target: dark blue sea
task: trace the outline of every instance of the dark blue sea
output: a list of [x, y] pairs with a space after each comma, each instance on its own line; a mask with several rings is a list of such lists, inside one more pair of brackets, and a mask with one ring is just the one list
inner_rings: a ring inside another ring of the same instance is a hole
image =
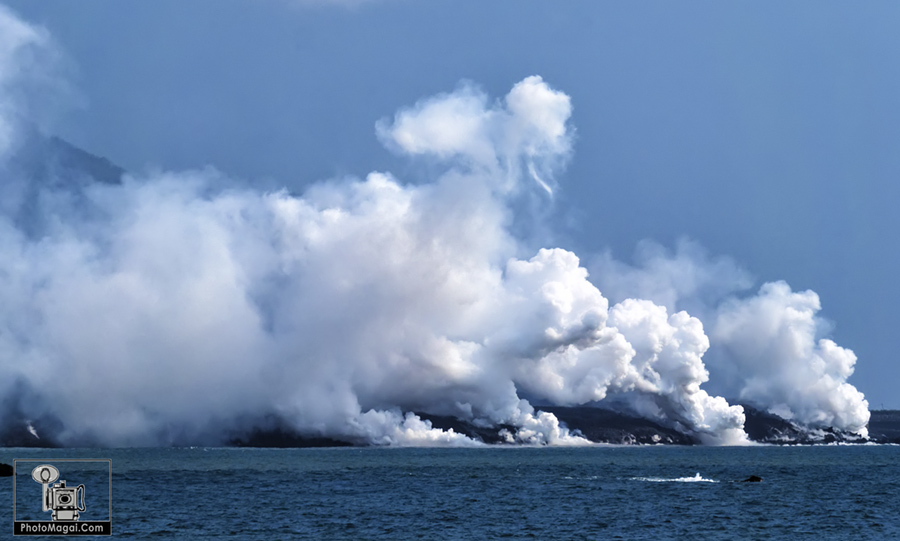
[[[371, 448], [285, 449], [199, 448], [153, 449], [0, 449], [0, 462], [12, 463], [14, 459], [35, 459], [56, 465], [69, 485], [84, 484], [85, 509], [80, 520], [111, 520], [113, 538], [208, 539], [565, 539], [900, 539], [900, 446], [754, 447], [726, 448], [658, 446], [567, 448], [492, 447], [475, 449]], [[40, 507], [41, 485], [33, 480], [30, 462], [16, 470], [16, 515], [19, 520], [50, 520]], [[13, 478], [0, 478], [0, 503], [6, 507], [7, 526], [0, 525], [0, 538], [13, 529]], [[111, 458], [112, 492], [108, 490], [109, 474], [100, 463], [53, 462], [63, 458]], [[761, 476], [760, 483], [735, 482], [752, 475]]]

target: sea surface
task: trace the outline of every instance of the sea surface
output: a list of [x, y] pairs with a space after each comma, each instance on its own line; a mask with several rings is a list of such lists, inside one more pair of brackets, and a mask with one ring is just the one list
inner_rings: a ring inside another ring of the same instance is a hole
[[[599, 446], [584, 448], [491, 447], [474, 449], [375, 448], [264, 449], [230, 448], [98, 449], [0, 449], [0, 462], [12, 463], [14, 459], [34, 459], [56, 466], [69, 486], [85, 484], [83, 520], [111, 520], [114, 538], [201, 539], [566, 539], [900, 539], [900, 447], [884, 445], [835, 445], [792, 447], [763, 446], [728, 448], [664, 446]], [[31, 463], [22, 463], [15, 478], [16, 516], [19, 520], [50, 520], [40, 508], [41, 485], [33, 480]], [[8, 509], [0, 537], [13, 530], [13, 478], [0, 478], [0, 503]], [[111, 458], [112, 489], [110, 498], [108, 467], [53, 460], [66, 458]], [[753, 474], [763, 478], [759, 483], [736, 482]]]

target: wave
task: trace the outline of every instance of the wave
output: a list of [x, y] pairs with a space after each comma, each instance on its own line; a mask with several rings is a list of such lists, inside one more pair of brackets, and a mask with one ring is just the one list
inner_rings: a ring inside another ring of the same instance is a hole
[[718, 483], [718, 481], [702, 477], [698, 472], [692, 477], [667, 478], [657, 477], [634, 477], [630, 480], [649, 482], [673, 482], [692, 483], [697, 482]]

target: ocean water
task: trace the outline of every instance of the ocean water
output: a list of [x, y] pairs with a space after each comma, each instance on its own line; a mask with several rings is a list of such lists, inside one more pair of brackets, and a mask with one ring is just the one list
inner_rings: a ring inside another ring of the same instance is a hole
[[[59, 464], [62, 479], [86, 486], [83, 520], [106, 519], [110, 503], [113, 538], [204, 539], [574, 539], [900, 539], [900, 446], [849, 446], [709, 448], [668, 446], [564, 448], [495, 447], [472, 449], [368, 448], [299, 449], [182, 448], [170, 449], [0, 449], [0, 462], [25, 459], [96, 458], [112, 459], [112, 494], [107, 493], [108, 475]], [[49, 520], [49, 513], [40, 512], [40, 485], [31, 479], [31, 470], [18, 469], [16, 478], [17, 518]], [[0, 533], [13, 531], [13, 479], [0, 477], [0, 503], [8, 509], [7, 527], [0, 524]], [[763, 477], [760, 483], [735, 482], [751, 475]]]

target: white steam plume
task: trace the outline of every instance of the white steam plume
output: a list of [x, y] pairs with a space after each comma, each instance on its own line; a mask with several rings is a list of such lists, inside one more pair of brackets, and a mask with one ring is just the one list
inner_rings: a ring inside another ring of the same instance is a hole
[[[699, 320], [662, 302], [626, 299], [611, 307], [573, 253], [558, 248], [529, 253], [510, 231], [513, 198], [536, 187], [553, 191], [553, 174], [571, 155], [570, 99], [535, 75], [517, 83], [503, 100], [492, 102], [471, 84], [423, 101], [376, 126], [378, 136], [391, 150], [444, 163], [446, 172], [431, 183], [404, 184], [386, 173], [313, 185], [301, 195], [240, 189], [210, 170], [126, 177], [121, 184], [45, 182], [16, 208], [4, 204], [0, 222], [0, 405], [30, 419], [56, 419], [61, 442], [122, 445], [220, 442], [274, 414], [302, 433], [394, 445], [471, 445], [477, 442], [451, 430], [438, 430], [412, 412], [455, 416], [481, 426], [511, 425], [507, 438], [524, 443], [586, 444], [550, 414], [536, 411], [523, 396], [568, 406], [623, 396], [633, 410], [713, 443], [743, 442], [743, 410], [700, 389], [709, 377], [702, 358], [710, 344]], [[776, 301], [761, 308], [721, 310], [713, 336], [742, 336], [724, 324], [780, 305]], [[844, 350], [822, 342], [807, 354], [847, 373], [852, 367]], [[40, 226], [26, 230], [20, 224], [23, 207]], [[13, 185], [11, 169], [4, 168], [0, 197]], [[741, 370], [755, 362], [752, 352], [734, 361]], [[791, 414], [807, 414], [797, 405]]]
[[820, 309], [819, 297], [813, 291], [795, 292], [784, 282], [765, 283], [755, 295], [748, 292], [753, 282], [746, 273], [728, 258], [711, 258], [695, 243], [682, 239], [672, 254], [653, 242], [644, 242], [638, 248], [635, 267], [617, 261], [607, 254], [593, 262], [593, 280], [613, 298], [639, 297], [651, 299], [671, 309], [687, 309], [708, 323], [712, 347], [705, 359], [712, 373], [715, 391], [810, 427], [832, 427], [865, 435], [869, 417], [868, 404], [863, 395], [846, 380], [852, 375], [856, 355], [825, 337], [830, 329], [829, 324], [816, 315]]
[[28, 114], [25, 88], [35, 79], [45, 78], [49, 59], [55, 55], [48, 33], [41, 28], [30, 25], [19, 19], [6, 6], [0, 5], [0, 157], [10, 150], [14, 143], [14, 136], [20, 124]]
[[571, 129], [566, 123], [571, 113], [570, 97], [548, 87], [539, 76], [531, 76], [516, 84], [499, 106], [488, 107], [488, 96], [470, 83], [461, 84], [453, 93], [440, 95], [421, 101], [411, 108], [396, 113], [393, 123], [382, 121], [377, 124], [378, 137], [390, 148], [409, 155], [427, 155], [482, 173], [496, 191], [507, 193], [522, 189], [523, 168], [540, 187], [552, 195], [552, 172], [568, 158], [571, 151]]
[[[450, 170], [435, 183], [405, 187], [387, 174], [373, 173], [367, 179], [317, 184], [301, 196], [218, 189], [215, 174], [207, 171], [125, 179], [123, 185], [90, 185], [83, 195], [95, 212], [66, 214], [64, 201], [54, 200], [49, 234], [35, 241], [6, 221], [0, 239], [4, 256], [0, 268], [7, 278], [2, 326], [3, 372], [28, 390], [18, 407], [31, 418], [50, 414], [63, 424], [62, 441], [96, 440], [110, 444], [177, 442], [186, 434], [215, 436], [216, 430], [275, 412], [305, 432], [379, 443], [412, 444], [459, 444], [469, 441], [460, 434], [432, 429], [409, 411], [452, 415], [482, 424], [509, 424], [519, 428], [512, 438], [532, 443], [581, 443], [546, 412], [538, 414], [516, 392], [520, 388], [541, 399], [575, 405], [625, 391], [652, 396], [660, 415], [671, 415], [688, 430], [714, 438], [741, 427], [742, 413], [698, 389], [706, 374], [699, 359], [707, 345], [698, 320], [645, 303], [618, 306], [611, 310], [572, 252], [544, 249], [528, 260], [517, 259], [518, 245], [506, 229], [505, 195], [519, 189], [524, 162], [549, 172], [569, 151], [565, 126], [570, 110], [566, 96], [549, 88], [538, 76], [518, 83], [502, 104], [455, 109], [444, 105], [472, 96], [469, 89], [430, 100], [425, 107], [401, 112], [396, 123], [379, 125], [382, 139], [394, 138], [397, 147], [452, 160]], [[463, 139], [434, 139], [437, 128], [428, 122], [478, 126]], [[479, 138], [487, 150], [467, 144]], [[625, 333], [606, 323], [612, 317]]]
[[816, 427], [834, 427], [866, 435], [870, 415], [864, 395], [845, 380], [853, 373], [856, 357], [853, 352], [821, 337], [828, 328], [827, 324], [815, 315], [820, 309], [819, 297], [813, 291], [795, 292], [784, 282], [764, 283], [757, 295], [746, 299], [730, 299], [721, 305], [710, 337], [721, 346], [721, 358], [716, 360], [740, 376], [735, 379], [740, 398], [752, 404], [758, 404], [785, 418]]

